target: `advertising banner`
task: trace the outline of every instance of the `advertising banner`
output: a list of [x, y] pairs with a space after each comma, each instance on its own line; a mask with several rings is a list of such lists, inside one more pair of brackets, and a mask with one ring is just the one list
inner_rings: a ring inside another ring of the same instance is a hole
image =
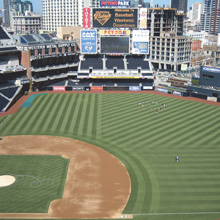
[[158, 87], [156, 90], [156, 91], [166, 93], [168, 93], [168, 89]]
[[187, 69], [187, 64], [181, 64], [181, 71], [186, 71]]
[[92, 86], [91, 89], [91, 91], [103, 91], [103, 87], [101, 86]]
[[90, 28], [90, 8], [83, 8], [83, 28]]
[[101, 53], [108, 54], [128, 54], [130, 51], [130, 38], [129, 36], [123, 37], [109, 37], [105, 36], [107, 37], [101, 37], [100, 40], [101, 49]]
[[135, 76], [93, 76], [90, 78], [95, 79], [123, 79], [121, 78], [126, 79], [139, 79], [139, 77]]
[[132, 53], [135, 54], [148, 54], [149, 52], [149, 30], [133, 30], [133, 38]]
[[147, 28], [147, 8], [140, 8], [140, 28]]
[[95, 30], [81, 30], [81, 53], [89, 54], [93, 54], [97, 53], [97, 31]]
[[220, 68], [209, 67], [207, 66], [202, 66], [201, 70], [204, 71], [209, 72], [220, 73]]
[[129, 86], [129, 91], [141, 91], [141, 86]]
[[72, 91], [80, 91], [84, 90], [84, 87], [72, 87]]
[[153, 86], [143, 86], [143, 90], [152, 90], [153, 88]]
[[106, 0], [102, 0], [100, 1], [100, 5], [101, 7], [105, 6], [116, 7], [129, 7], [130, 5], [130, 1], [122, 0], [111, 0], [113, 1]]
[[172, 93], [174, 95], [183, 96], [183, 93], [175, 90], [173, 90]]
[[53, 89], [53, 91], [65, 91], [65, 86], [54, 86]]
[[129, 37], [130, 33], [130, 30], [100, 30], [100, 35], [105, 35], [109, 36], [114, 35], [128, 35]]
[[97, 9], [93, 9], [93, 27], [96, 28], [137, 28], [138, 20], [138, 10], [136, 9], [119, 9], [95, 8]]

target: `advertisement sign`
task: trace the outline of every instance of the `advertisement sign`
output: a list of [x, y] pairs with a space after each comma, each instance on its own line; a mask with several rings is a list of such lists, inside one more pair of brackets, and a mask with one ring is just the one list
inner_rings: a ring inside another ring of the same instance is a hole
[[92, 54], [98, 53], [97, 52], [97, 31], [95, 30], [81, 30], [81, 53]]
[[166, 93], [168, 93], [168, 89], [158, 87], [156, 91]]
[[181, 71], [186, 71], [187, 69], [187, 64], [181, 64]]
[[91, 89], [91, 91], [103, 91], [103, 87], [101, 86], [92, 86]]
[[147, 8], [140, 8], [140, 28], [147, 28]]
[[109, 36], [114, 35], [130, 35], [130, 30], [100, 30], [100, 35], [105, 35]]
[[138, 10], [136, 9], [115, 9], [99, 8], [95, 8], [97, 9], [93, 9], [93, 27], [98, 28], [137, 28], [138, 18]]
[[129, 86], [129, 91], [141, 91], [141, 86]]
[[101, 7], [105, 6], [116, 7], [129, 7], [130, 5], [130, 1], [122, 0], [111, 0], [113, 1], [106, 0], [102, 0], [100, 1], [100, 5]]
[[173, 90], [172, 93], [174, 95], [183, 96], [183, 93], [175, 90]]
[[216, 68], [212, 67], [202, 66], [202, 71], [203, 71], [209, 72], [220, 73], [220, 68]]
[[142, 79], [154, 79], [154, 76], [142, 76]]
[[83, 28], [90, 28], [90, 8], [83, 8]]
[[121, 78], [126, 79], [139, 79], [139, 77], [135, 76], [93, 76], [90, 78], [95, 79], [123, 79]]
[[153, 86], [143, 86], [143, 90], [152, 90], [153, 88]]
[[53, 89], [53, 91], [65, 91], [65, 86], [54, 86]]
[[133, 30], [133, 38], [132, 53], [135, 54], [148, 54], [149, 52], [149, 30]]
[[84, 87], [72, 87], [72, 91], [80, 91], [84, 90]]
[[128, 54], [130, 51], [130, 38], [129, 36], [123, 37], [109, 37], [105, 36], [107, 37], [101, 37], [100, 40], [101, 49], [101, 53], [108, 54], [115, 54], [113, 53], [120, 54]]

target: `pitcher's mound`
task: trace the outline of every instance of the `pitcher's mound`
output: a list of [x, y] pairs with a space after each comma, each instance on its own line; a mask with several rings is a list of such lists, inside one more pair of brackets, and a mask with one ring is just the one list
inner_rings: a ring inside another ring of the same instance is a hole
[[14, 176], [8, 175], [1, 175], [0, 178], [0, 187], [5, 187], [13, 184], [16, 180]]

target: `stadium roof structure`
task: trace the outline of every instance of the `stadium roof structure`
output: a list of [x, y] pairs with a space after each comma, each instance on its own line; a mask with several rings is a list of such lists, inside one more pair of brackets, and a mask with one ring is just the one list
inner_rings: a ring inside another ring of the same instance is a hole
[[10, 40], [11, 39], [4, 29], [2, 28], [4, 27], [0, 26], [0, 40]]

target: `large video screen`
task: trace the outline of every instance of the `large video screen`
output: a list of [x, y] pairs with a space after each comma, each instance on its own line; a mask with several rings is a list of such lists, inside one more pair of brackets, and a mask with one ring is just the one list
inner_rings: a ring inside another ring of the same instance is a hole
[[101, 44], [101, 53], [112, 54], [127, 54], [131, 51], [129, 49], [130, 47], [130, 37], [109, 37], [105, 36], [100, 38]]
[[137, 28], [138, 18], [138, 10], [136, 9], [113, 9], [99, 8], [95, 8], [97, 9], [93, 9], [93, 27], [98, 28]]

